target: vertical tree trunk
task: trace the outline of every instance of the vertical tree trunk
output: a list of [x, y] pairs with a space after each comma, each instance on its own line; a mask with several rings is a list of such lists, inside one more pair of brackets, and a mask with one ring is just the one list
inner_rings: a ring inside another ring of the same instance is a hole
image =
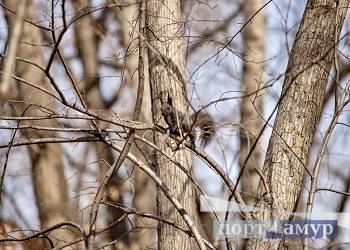
[[[165, 123], [160, 111], [161, 105], [161, 97], [168, 94], [173, 100], [173, 105], [180, 111], [186, 113], [188, 105], [186, 101], [186, 87], [183, 79], [185, 64], [185, 57], [182, 38], [183, 32], [181, 17], [180, 0], [168, 0], [162, 1], [152, 0], [147, 2], [147, 10], [148, 38], [152, 48], [149, 49], [150, 57], [150, 74], [153, 118], [154, 122], [165, 127]], [[156, 164], [156, 169], [159, 176], [176, 196], [194, 221], [198, 222], [198, 216], [196, 211], [195, 192], [193, 185], [186, 175], [177, 167], [166, 158], [159, 153], [155, 152]], [[196, 243], [185, 234], [164, 223], [159, 222], [158, 231], [158, 249], [196, 249]], [[173, 221], [179, 225], [186, 226], [178, 213], [164, 195], [158, 189], [157, 196], [158, 215]], [[154, 140], [157, 146], [171, 155], [175, 155], [175, 159], [190, 170], [192, 163], [190, 153], [182, 149], [173, 152], [166, 144], [165, 136], [156, 133]], [[168, 59], [165, 63], [161, 56]]]
[[[68, 196], [67, 185], [64, 174], [64, 168], [61, 156], [61, 148], [59, 144], [28, 145], [30, 160], [31, 158], [34, 188], [42, 229], [57, 223], [75, 218]], [[40, 29], [29, 23], [25, 23], [19, 45], [17, 55], [18, 56], [41, 66], [45, 68], [45, 62], [43, 56], [42, 37]], [[19, 92], [20, 100], [28, 102], [16, 106], [19, 116], [30, 103], [40, 104], [43, 108], [32, 106], [25, 113], [26, 116], [36, 116], [48, 114], [46, 108], [53, 110], [55, 109], [52, 99], [42, 92], [22, 83], [19, 83]], [[43, 72], [33, 65], [26, 63], [17, 61], [16, 70], [16, 75], [21, 78], [45, 88], [50, 89]], [[50, 235], [61, 241], [69, 241], [73, 239], [74, 235], [71, 230], [56, 230]], [[27, 138], [56, 137], [53, 132], [45, 132], [33, 130], [24, 130], [23, 133]], [[26, 0], [27, 4], [25, 19], [36, 23], [37, 21], [34, 3], [30, 0]], [[12, 10], [16, 10], [16, 5], [20, 1], [12, 0], [5, 0], [4, 4]], [[9, 27], [13, 27], [13, 23], [15, 19], [15, 14], [6, 12]], [[45, 122], [38, 122], [34, 125], [49, 126], [55, 126], [51, 119]]]
[[[304, 171], [308, 164], [312, 140], [314, 135], [315, 129], [320, 117], [328, 77], [332, 63], [335, 43], [338, 39], [349, 2], [348, 0], [335, 1], [331, 0], [309, 0], [306, 7], [302, 20], [291, 51], [278, 110], [264, 165], [263, 173], [268, 183], [269, 190], [267, 195], [262, 181], [259, 182], [257, 206], [268, 211], [255, 214], [256, 219], [268, 221], [288, 219], [289, 213], [293, 211], [297, 202], [302, 187]], [[277, 249], [281, 241], [266, 239], [250, 239], [246, 249]]]
[[[263, 114], [263, 91], [259, 91], [264, 85], [263, 77], [264, 69], [265, 43], [265, 10], [260, 10], [249, 23], [245, 28], [243, 36], [245, 46], [244, 51], [244, 57], [242, 77], [242, 91], [243, 95], [250, 95], [242, 99], [240, 106], [240, 118], [242, 127], [240, 131], [240, 165], [242, 168], [251, 147], [256, 140], [259, 133], [263, 126], [263, 121], [261, 117]], [[247, 163], [241, 179], [242, 191], [245, 195], [246, 204], [253, 205], [259, 181], [259, 177], [254, 168], [261, 168], [262, 164], [262, 151], [258, 143]], [[264, 5], [264, 0], [248, 0], [244, 5], [244, 11], [246, 22]]]

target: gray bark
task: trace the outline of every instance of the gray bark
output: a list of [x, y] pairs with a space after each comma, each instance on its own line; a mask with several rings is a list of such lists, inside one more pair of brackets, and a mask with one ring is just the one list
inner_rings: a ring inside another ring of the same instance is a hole
[[[160, 112], [161, 103], [165, 98], [161, 101], [162, 97], [169, 95], [173, 100], [174, 106], [181, 112], [186, 113], [188, 110], [188, 104], [186, 100], [186, 87], [183, 78], [185, 66], [185, 57], [182, 37], [183, 33], [181, 21], [181, 16], [180, 1], [176, 0], [170, 0], [162, 1], [152, 0], [147, 2], [147, 22], [149, 29], [153, 32], [148, 32], [148, 38], [152, 48], [149, 48], [150, 60], [150, 74], [152, 101], [153, 121], [165, 127], [165, 122]], [[194, 221], [198, 222], [198, 215], [196, 211], [195, 192], [193, 185], [187, 176], [165, 157], [155, 151], [156, 171], [159, 176], [179, 200]], [[164, 223], [159, 222], [158, 231], [158, 249], [196, 249], [196, 244], [194, 240], [190, 238], [185, 234]], [[162, 217], [170, 220], [181, 226], [185, 225], [180, 215], [164, 195], [158, 189], [157, 196], [158, 215]], [[174, 155], [175, 159], [190, 170], [192, 165], [191, 156], [189, 152], [182, 149], [173, 152], [166, 143], [166, 136], [156, 133], [154, 137], [156, 145], [170, 155]], [[163, 62], [165, 57], [168, 62]]]
[[[301, 191], [305, 169], [308, 164], [313, 136], [320, 117], [328, 77], [332, 63], [335, 43], [338, 39], [349, 1], [345, 0], [339, 1], [339, 5], [334, 0], [310, 0], [307, 4], [302, 20], [291, 51], [278, 110], [264, 165], [263, 172], [268, 183], [269, 193], [267, 193], [261, 180], [258, 189], [257, 207], [266, 209], [266, 212], [254, 214], [255, 219], [267, 221], [289, 219], [289, 213], [295, 209]], [[281, 242], [279, 239], [274, 240], [264, 239], [250, 239], [246, 249], [277, 249]]]

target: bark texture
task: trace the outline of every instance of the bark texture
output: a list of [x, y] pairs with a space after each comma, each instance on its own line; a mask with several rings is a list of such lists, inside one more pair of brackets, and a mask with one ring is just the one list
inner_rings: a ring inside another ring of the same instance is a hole
[[[256, 140], [259, 133], [263, 126], [263, 119], [260, 118], [263, 114], [263, 97], [264, 91], [259, 90], [264, 86], [263, 75], [264, 71], [265, 43], [265, 10], [260, 10], [258, 14], [253, 18], [245, 28], [243, 36], [245, 45], [244, 52], [244, 60], [242, 76], [242, 94], [248, 96], [243, 98], [240, 104], [240, 117], [241, 121], [240, 140], [240, 165], [242, 168], [250, 149]], [[246, 165], [241, 179], [242, 191], [245, 195], [245, 200], [247, 205], [253, 205], [259, 181], [259, 177], [254, 168], [261, 169], [263, 162], [263, 152], [258, 144], [252, 153]], [[264, 4], [264, 0], [248, 0], [244, 5], [244, 9], [245, 19], [248, 21]]]
[[[289, 213], [294, 211], [302, 187], [304, 172], [308, 164], [312, 140], [320, 117], [328, 77], [332, 63], [335, 41], [337, 41], [349, 1], [345, 0], [338, 1], [328, 0], [310, 0], [307, 4], [302, 20], [291, 51], [278, 110], [264, 165], [263, 172], [266, 178], [269, 189], [267, 193], [261, 180], [258, 189], [257, 207], [267, 210], [266, 212], [254, 214], [255, 219], [272, 221], [289, 218]], [[277, 249], [282, 242], [278, 239], [274, 240], [264, 239], [250, 239], [247, 245], [247, 249]]]
[[[183, 78], [185, 66], [185, 57], [182, 37], [183, 33], [181, 18], [180, 0], [168, 0], [164, 1], [152, 0], [147, 2], [147, 13], [148, 37], [151, 47], [149, 48], [150, 60], [150, 74], [152, 101], [153, 122], [166, 127], [165, 122], [161, 114], [161, 102], [165, 100], [164, 96], [168, 95], [172, 98], [174, 106], [180, 111], [184, 113], [188, 112], [188, 104], [186, 100], [186, 87]], [[194, 221], [198, 222], [198, 216], [196, 211], [195, 190], [191, 182], [183, 172], [166, 158], [159, 153], [155, 151], [156, 165], [156, 171], [159, 176], [179, 200]], [[160, 222], [158, 226], [158, 249], [197, 249], [195, 241], [183, 233], [166, 224]], [[181, 217], [164, 195], [158, 190], [157, 195], [158, 215], [173, 221], [178, 225], [185, 226]], [[191, 156], [189, 152], [182, 149], [173, 152], [166, 143], [165, 135], [156, 134], [154, 138], [156, 145], [170, 155], [174, 155], [175, 159], [190, 170], [192, 165]]]
[[[41, 225], [42, 229], [60, 222], [74, 219], [75, 215], [70, 203], [68, 196], [67, 185], [64, 174], [64, 168], [61, 156], [61, 148], [59, 144], [28, 145], [29, 155], [31, 160], [34, 188]], [[41, 66], [45, 68], [45, 61], [43, 55], [43, 47], [41, 30], [29, 23], [25, 23], [23, 29], [17, 53], [18, 56]], [[23, 83], [19, 83], [19, 89], [18, 94], [20, 100], [26, 102], [15, 106], [17, 115], [21, 115], [29, 103], [40, 105], [45, 108], [31, 106], [24, 115], [33, 116], [45, 115], [56, 108], [53, 101], [48, 95]], [[27, 63], [17, 61], [15, 72], [17, 76], [46, 89], [50, 89], [44, 73], [36, 67]], [[60, 241], [69, 241], [74, 238], [74, 234], [71, 230], [63, 229], [61, 230], [55, 230], [51, 235], [55, 242]], [[24, 130], [24, 136], [28, 138], [56, 137], [53, 132], [44, 132], [36, 130]], [[25, 19], [37, 23], [35, 4], [31, 0], [27, 0], [27, 6]], [[4, 3], [10, 9], [15, 10], [19, 0], [5, 0]], [[10, 12], [6, 12], [9, 27], [11, 28], [16, 16]], [[54, 126], [55, 123], [51, 120], [43, 122], [33, 122], [30, 124], [45, 126]]]

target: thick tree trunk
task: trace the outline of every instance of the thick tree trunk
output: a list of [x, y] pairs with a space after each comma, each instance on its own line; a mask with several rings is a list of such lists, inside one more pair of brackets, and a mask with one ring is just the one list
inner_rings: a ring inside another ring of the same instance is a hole
[[[250, 149], [256, 140], [263, 125], [263, 120], [261, 117], [263, 114], [263, 97], [264, 91], [260, 90], [264, 85], [263, 75], [264, 71], [265, 41], [265, 10], [260, 10], [249, 23], [245, 28], [243, 36], [245, 45], [244, 52], [244, 57], [242, 77], [242, 94], [248, 96], [243, 98], [240, 104], [241, 127], [240, 134], [240, 165], [242, 168]], [[246, 204], [253, 205], [259, 181], [259, 177], [254, 168], [261, 169], [263, 162], [262, 156], [262, 151], [258, 143], [247, 162], [241, 179], [242, 191], [245, 195]], [[264, 5], [264, 0], [248, 0], [244, 5], [244, 11], [246, 22]]]
[[[32, 167], [33, 180], [39, 215], [42, 229], [60, 222], [74, 219], [75, 215], [71, 206], [68, 196], [67, 185], [64, 174], [64, 168], [61, 156], [61, 148], [59, 144], [41, 144], [28, 146]], [[17, 53], [18, 56], [41, 66], [45, 68], [45, 62], [43, 56], [42, 37], [40, 29], [28, 23], [25, 23]], [[22, 113], [30, 103], [41, 105], [43, 108], [32, 106], [25, 113], [26, 116], [33, 116], [46, 115], [49, 111], [43, 109], [46, 108], [53, 110], [55, 109], [52, 99], [46, 94], [23, 83], [19, 83], [19, 99], [25, 103], [16, 106], [16, 112]], [[16, 72], [17, 76], [46, 89], [51, 89], [45, 78], [45, 74], [35, 66], [27, 63], [17, 61]], [[64, 230], [56, 230], [50, 234], [55, 240], [66, 241], [70, 241], [75, 237], [71, 230], [62, 229]], [[34, 130], [24, 130], [23, 133], [27, 138], [56, 137], [53, 132], [45, 132]], [[37, 23], [35, 7], [32, 1], [27, 0], [27, 5], [25, 19]], [[15, 10], [19, 0], [5, 0], [4, 4], [12, 10]], [[9, 12], [6, 12], [9, 27], [13, 27], [13, 23], [15, 19], [15, 15]], [[34, 122], [30, 125], [53, 126], [56, 124], [50, 120], [43, 122]]]
[[[291, 53], [286, 73], [280, 102], [264, 165], [263, 173], [268, 183], [268, 193], [265, 189], [262, 181], [260, 181], [258, 191], [257, 207], [268, 210], [266, 212], [254, 214], [256, 219], [267, 221], [289, 219], [289, 213], [294, 210], [302, 187], [304, 172], [308, 164], [313, 136], [320, 117], [328, 77], [332, 63], [335, 43], [338, 39], [349, 1], [345, 0], [338, 1], [328, 0], [309, 0], [306, 7]], [[246, 249], [277, 249], [281, 241], [268, 239], [250, 239]]]
[[[174, 106], [180, 111], [186, 113], [188, 110], [188, 104], [186, 100], [186, 87], [183, 79], [185, 64], [185, 58], [183, 42], [183, 31], [181, 21], [180, 0], [170, 0], [162, 1], [152, 0], [147, 2], [147, 12], [148, 38], [152, 48], [149, 48], [150, 58], [150, 74], [152, 101], [153, 121], [156, 123], [166, 127], [165, 123], [160, 111], [161, 103], [161, 98], [168, 95], [172, 98]], [[194, 221], [198, 222], [198, 216], [196, 210], [195, 193], [195, 189], [188, 177], [176, 166], [158, 152], [155, 152], [156, 164], [156, 169], [159, 176], [176, 196]], [[185, 234], [164, 223], [160, 222], [158, 228], [158, 249], [196, 249], [196, 244], [194, 240], [190, 238]], [[158, 215], [173, 221], [178, 225], [185, 226], [181, 217], [164, 195], [158, 190], [157, 195]], [[191, 171], [192, 162], [190, 153], [182, 149], [173, 152], [166, 143], [166, 137], [157, 133], [155, 136], [155, 144], [170, 155], [174, 155], [176, 160]]]

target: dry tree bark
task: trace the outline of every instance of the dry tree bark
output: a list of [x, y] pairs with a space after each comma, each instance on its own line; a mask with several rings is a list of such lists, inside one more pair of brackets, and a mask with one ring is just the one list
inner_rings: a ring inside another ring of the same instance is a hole
[[[242, 168], [252, 145], [254, 144], [263, 126], [263, 120], [261, 117], [263, 114], [263, 97], [264, 91], [260, 90], [264, 85], [263, 75], [264, 71], [265, 43], [265, 10], [258, 10], [264, 5], [264, 1], [248, 0], [244, 5], [244, 14], [247, 21], [254, 15], [254, 17], [245, 28], [243, 32], [244, 46], [244, 57], [242, 77], [242, 83], [241, 87], [243, 95], [250, 95], [243, 98], [240, 104], [240, 123], [242, 127], [240, 131], [240, 156], [239, 161]], [[253, 168], [262, 168], [263, 154], [262, 149], [257, 146], [252, 153], [246, 164], [241, 181], [241, 189], [244, 194], [245, 200], [247, 205], [253, 205], [259, 181], [259, 176]]]
[[[57, 223], [75, 218], [74, 210], [68, 197], [67, 184], [65, 179], [60, 145], [55, 144], [28, 145], [29, 155], [31, 160], [34, 188], [41, 225], [44, 228]], [[23, 102], [15, 106], [16, 111], [20, 116], [29, 105], [25, 115], [32, 116], [46, 114], [55, 109], [55, 103], [46, 94], [23, 83], [19, 83], [18, 99]], [[42, 67], [45, 67], [45, 61], [43, 55], [42, 33], [40, 29], [29, 23], [25, 23], [23, 29], [17, 54], [20, 57], [37, 64]], [[36, 84], [47, 89], [51, 89], [43, 71], [28, 63], [17, 61], [15, 72], [17, 76], [25, 80]], [[70, 230], [57, 230], [49, 234], [57, 241], [70, 241], [75, 237], [74, 233]], [[28, 138], [53, 137], [57, 137], [53, 132], [46, 132], [35, 130], [24, 130], [23, 135]], [[25, 19], [37, 23], [36, 8], [32, 1], [27, 0], [27, 5]], [[4, 0], [4, 4], [12, 10], [15, 10], [19, 0]], [[9, 27], [12, 29], [15, 19], [15, 15], [7, 11], [6, 15]], [[51, 120], [44, 122], [34, 122], [30, 125], [54, 126], [54, 122]], [[40, 105], [45, 108], [40, 108], [35, 105]]]
[[[258, 191], [257, 207], [267, 211], [254, 214], [254, 218], [258, 220], [271, 221], [289, 219], [289, 213], [295, 209], [302, 187], [305, 170], [308, 164], [313, 136], [321, 114], [327, 81], [333, 59], [335, 41], [338, 41], [339, 35], [349, 2], [348, 0], [335, 1], [331, 0], [310, 0], [307, 4], [302, 20], [291, 51], [276, 119], [273, 128], [264, 165], [263, 172], [268, 183], [269, 190], [265, 190], [262, 180], [260, 180]], [[283, 246], [281, 239], [249, 239], [246, 249], [276, 249]]]
[[[162, 117], [160, 110], [162, 102], [166, 101], [164, 96], [170, 96], [173, 101], [173, 105], [180, 111], [184, 113], [188, 112], [188, 104], [186, 100], [186, 88], [184, 80], [185, 58], [183, 43], [183, 27], [181, 21], [181, 9], [179, 0], [170, 0], [162, 1], [152, 0], [147, 2], [147, 16], [149, 48], [150, 64], [150, 75], [153, 119], [154, 123], [159, 124], [165, 127], [165, 123]], [[164, 156], [155, 152], [155, 163], [157, 174], [165, 183], [174, 194], [184, 207], [187, 212], [196, 224], [198, 221], [198, 216], [195, 199], [196, 193], [194, 187], [189, 178]], [[158, 249], [196, 249], [196, 243], [185, 234], [164, 223], [159, 222], [158, 229]], [[170, 155], [174, 155], [175, 159], [191, 172], [192, 162], [190, 153], [183, 149], [179, 149], [173, 152], [166, 142], [165, 136], [160, 134], [155, 134], [154, 138], [156, 146]], [[158, 189], [157, 196], [157, 207], [159, 216], [172, 220], [178, 225], [185, 226], [183, 221], [179, 214], [165, 196]]]

